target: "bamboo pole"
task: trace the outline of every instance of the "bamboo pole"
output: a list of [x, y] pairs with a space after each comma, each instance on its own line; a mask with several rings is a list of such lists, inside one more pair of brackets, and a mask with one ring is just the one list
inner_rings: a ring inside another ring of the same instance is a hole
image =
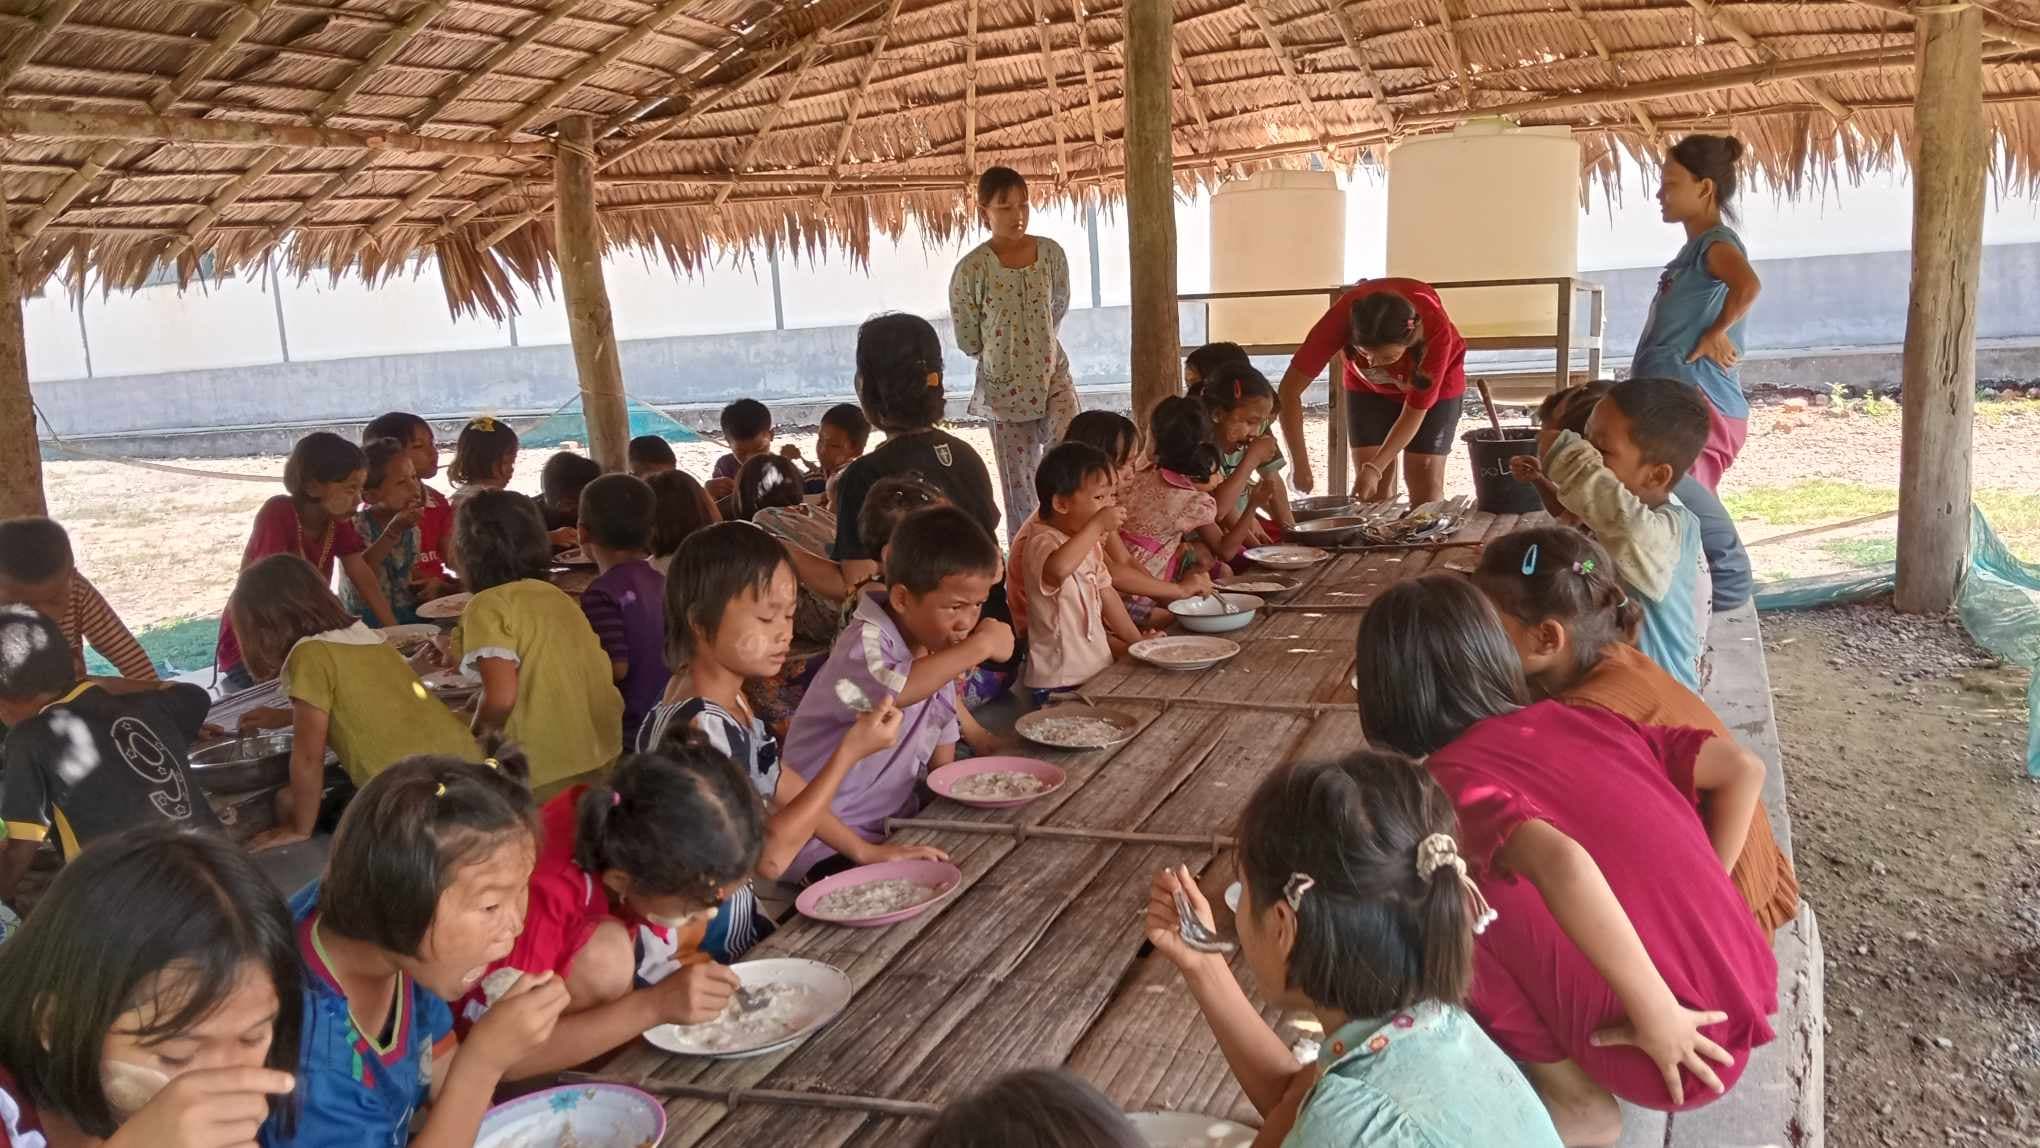
[[1172, 139], [1173, 3], [1134, 1], [1125, 8], [1126, 103], [1124, 160], [1131, 290], [1131, 366], [1135, 423], [1145, 425], [1148, 412], [1162, 399], [1178, 392], [1181, 377]]
[[1967, 566], [1971, 519], [1972, 422], [1975, 393], [1974, 335], [1989, 149], [1982, 103], [1982, 13], [1971, 6], [1918, 17], [1913, 179], [1914, 195], [1911, 283], [1903, 364], [1903, 407], [1895, 606], [1906, 613], [1936, 614], [1953, 607]]
[[0, 108], [0, 134], [34, 138], [156, 142], [200, 146], [383, 150], [495, 159], [545, 155], [551, 147], [545, 141], [517, 142], [473, 141], [396, 132], [374, 133], [237, 120], [161, 115], [99, 113]]
[[0, 466], [0, 519], [44, 515], [46, 511], [32, 397], [28, 376], [22, 303], [23, 292], [17, 281], [4, 181], [0, 181], [0, 457], [9, 461]]
[[806, 1092], [782, 1089], [715, 1086], [675, 1081], [663, 1081], [568, 1071], [559, 1077], [564, 1083], [614, 1084], [636, 1089], [661, 1097], [697, 1099], [720, 1102], [732, 1108], [746, 1103], [780, 1104], [845, 1111], [862, 1111], [894, 1116], [932, 1118], [941, 1115], [942, 1105], [852, 1094]]
[[595, 168], [597, 163], [592, 122], [584, 115], [561, 119], [555, 170], [556, 189], [555, 228], [562, 290], [566, 306], [592, 456], [605, 471], [625, 470], [629, 422], [611, 310], [602, 271], [603, 236], [596, 210]]
[[1011, 836], [1019, 839], [1040, 838], [1132, 844], [1180, 846], [1220, 850], [1235, 847], [1236, 839], [1220, 834], [1186, 834], [1152, 833], [1129, 830], [1092, 829], [996, 822], [977, 822], [916, 818], [889, 818], [886, 822], [887, 834], [907, 830], [949, 832], [994, 836]]

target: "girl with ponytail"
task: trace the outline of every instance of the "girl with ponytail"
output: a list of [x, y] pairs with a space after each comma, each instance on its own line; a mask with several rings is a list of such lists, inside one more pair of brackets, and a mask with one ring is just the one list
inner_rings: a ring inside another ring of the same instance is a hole
[[1506, 1144], [1518, 1148], [1555, 1148], [1561, 1141], [1527, 1080], [1464, 1010], [1474, 967], [1474, 936], [1492, 917], [1460, 851], [1459, 830], [1450, 799], [1414, 762], [1395, 754], [1362, 751], [1336, 761], [1285, 764], [1264, 780], [1247, 803], [1237, 830], [1239, 883], [1227, 895], [1243, 953], [1265, 1000], [1313, 1015], [1325, 1036], [1315, 1066], [1301, 1066], [1236, 982], [1224, 954], [1192, 948], [1181, 936], [1181, 905], [1211, 929], [1214, 912], [1187, 868], [1168, 869], [1155, 877], [1147, 919], [1149, 941], [1181, 970], [1243, 1091], [1265, 1118], [1261, 1143], [1314, 1148], [1360, 1144]]
[[[1532, 694], [1611, 712], [1646, 726], [1693, 727], [1727, 739], [1730, 731], [1705, 702], [1631, 644], [1641, 611], [1627, 596], [1607, 554], [1596, 542], [1576, 531], [1557, 527], [1517, 531], [1488, 544], [1472, 580], [1491, 602], [1518, 653]], [[1754, 808], [1747, 841], [1730, 877], [1766, 932], [1773, 932], [1796, 917], [1800, 889], [1789, 858], [1781, 851], [1762, 802]]]
[[486, 1013], [502, 989], [522, 976], [551, 973], [563, 982], [571, 999], [550, 1040], [529, 1050], [507, 1075], [513, 1079], [550, 1073], [594, 1059], [660, 1024], [697, 1024], [716, 1018], [740, 984], [734, 973], [702, 952], [706, 934], [718, 924], [717, 906], [748, 884], [763, 845], [765, 813], [759, 799], [735, 763], [696, 735], [664, 742], [658, 751], [627, 756], [614, 767], [606, 784], [577, 785], [548, 802], [538, 813], [542, 834], [529, 884], [525, 925], [509, 955], [496, 962], [461, 1003], [460, 1021], [470, 1024]]

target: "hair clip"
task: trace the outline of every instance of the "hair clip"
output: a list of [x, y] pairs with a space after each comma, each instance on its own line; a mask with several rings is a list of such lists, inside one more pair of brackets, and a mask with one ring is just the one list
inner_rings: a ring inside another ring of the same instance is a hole
[[1540, 544], [1532, 544], [1525, 553], [1521, 565], [1521, 573], [1526, 576], [1535, 575], [1540, 552]]
[[1452, 868], [1473, 911], [1472, 932], [1481, 934], [1498, 916], [1468, 873], [1466, 864], [1459, 852], [1456, 840], [1448, 834], [1435, 833], [1422, 840], [1416, 850], [1416, 872], [1421, 879], [1429, 881], [1440, 868]]
[[616, 808], [620, 807], [621, 801], [621, 797], [620, 792], [612, 790], [610, 808]]
[[496, 420], [490, 416], [477, 416], [468, 423], [469, 428], [485, 432], [494, 432], [497, 428]]
[[436, 785], [435, 797], [444, 797], [447, 793], [447, 786], [442, 782]]
[[1315, 886], [1315, 880], [1311, 876], [1300, 872], [1291, 874], [1284, 887], [1284, 897], [1293, 912], [1299, 912], [1303, 895]]
[[500, 771], [501, 766], [499, 760], [494, 757], [489, 757], [484, 759], [483, 764], [493, 771]]
[[1590, 574], [1596, 569], [1596, 559], [1589, 558], [1572, 564], [1573, 572], [1582, 576]]

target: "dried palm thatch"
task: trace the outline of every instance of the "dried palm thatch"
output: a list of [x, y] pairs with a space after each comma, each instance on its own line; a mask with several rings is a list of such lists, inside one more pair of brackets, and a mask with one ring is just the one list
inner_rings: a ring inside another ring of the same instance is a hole
[[[565, 115], [589, 116], [596, 126], [600, 206], [609, 243], [646, 249], [690, 270], [719, 249], [773, 245], [810, 254], [835, 243], [862, 257], [875, 234], [898, 237], [910, 219], [938, 241], [970, 226], [970, 175], [993, 162], [1017, 167], [1051, 196], [1095, 201], [1117, 196], [1123, 167], [1122, 4], [1163, 0], [0, 0], [0, 152], [26, 281], [59, 274], [112, 289], [133, 287], [167, 261], [189, 279], [208, 255], [216, 274], [260, 268], [384, 278], [428, 251], [438, 255], [453, 308], [503, 314], [514, 282], [542, 283], [553, 264], [551, 128]], [[1725, 129], [1744, 138], [1752, 166], [1786, 189], [1886, 165], [1909, 146], [1913, 51], [1910, 11], [1902, 0], [1176, 0], [1175, 167], [1186, 191], [1266, 166], [1355, 163], [1394, 141], [1488, 115], [1572, 127], [1583, 136], [1588, 174], [1606, 180], [1623, 152], [1647, 159], [1666, 134]], [[2030, 188], [2040, 167], [2040, 0], [1987, 0], [1986, 91], [2000, 180]]]

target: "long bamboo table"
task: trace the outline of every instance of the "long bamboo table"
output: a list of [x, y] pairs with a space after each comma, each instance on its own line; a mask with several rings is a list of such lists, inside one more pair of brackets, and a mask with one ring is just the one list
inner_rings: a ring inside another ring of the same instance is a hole
[[[927, 913], [892, 927], [854, 930], [795, 917], [749, 955], [823, 960], [846, 971], [857, 991], [842, 1016], [798, 1046], [760, 1058], [722, 1061], [673, 1056], [639, 1042], [616, 1056], [601, 1073], [667, 1096], [667, 1148], [749, 1148], [756, 1145], [875, 1146], [912, 1142], [923, 1119], [896, 1102], [941, 1106], [1012, 1068], [1062, 1064], [1088, 1078], [1128, 1110], [1183, 1110], [1257, 1123], [1172, 965], [1141, 950], [1151, 874], [1168, 864], [1188, 864], [1213, 896], [1231, 880], [1230, 852], [1207, 844], [1162, 844], [963, 832], [902, 827], [896, 839], [937, 844], [963, 869], [963, 889]], [[1116, 749], [1081, 753], [1029, 750], [1064, 767], [1070, 780], [1053, 795], [1014, 809], [982, 810], [938, 800], [924, 819], [1166, 834], [1197, 841], [1228, 833], [1242, 803], [1267, 770], [1296, 756], [1338, 753], [1362, 742], [1350, 682], [1355, 628], [1364, 609], [1387, 585], [1434, 568], [1470, 569], [1480, 541], [1515, 528], [1517, 517], [1475, 514], [1452, 539], [1464, 548], [1345, 553], [1301, 575], [1303, 585], [1237, 635], [1243, 653], [1220, 667], [1197, 673], [1173, 672], [1123, 660], [1085, 686], [1086, 697], [1140, 718], [1138, 736]], [[788, 1094], [827, 1095], [848, 1109], [792, 1101]], [[770, 1089], [766, 1097], [729, 1094]]]

